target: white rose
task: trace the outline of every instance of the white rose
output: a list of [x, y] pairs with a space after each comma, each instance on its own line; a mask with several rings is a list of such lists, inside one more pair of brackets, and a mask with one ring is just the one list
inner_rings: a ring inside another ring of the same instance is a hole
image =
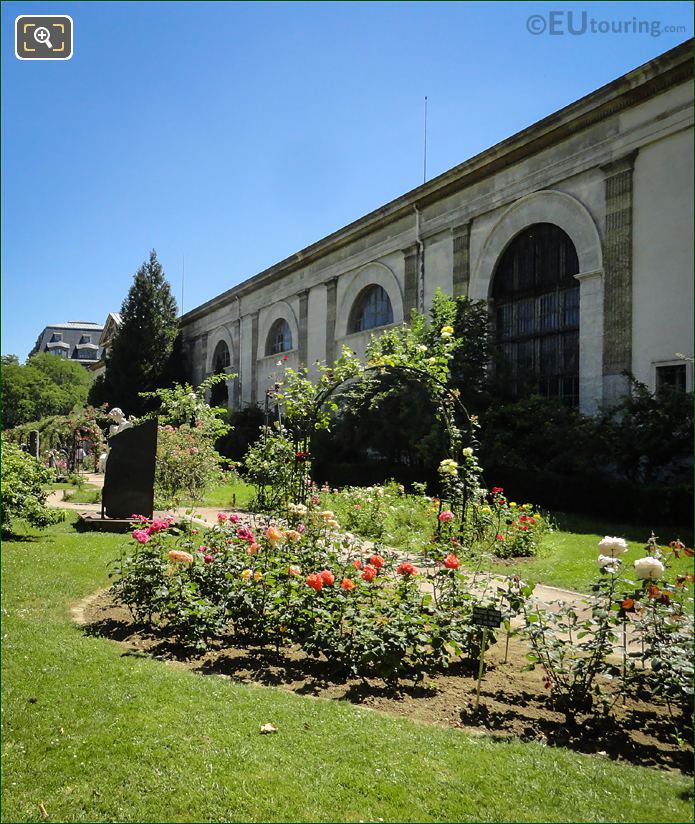
[[473, 450], [471, 447], [467, 447], [462, 450], [462, 454], [467, 457], [471, 457], [473, 454]]
[[634, 564], [636, 577], [641, 580], [658, 580], [665, 574], [665, 567], [663, 563], [656, 558], [648, 556], [635, 560]]
[[604, 570], [610, 574], [615, 574], [621, 565], [620, 559], [604, 555], [599, 555], [597, 561], [599, 568]]
[[623, 538], [606, 536], [597, 544], [602, 555], [607, 555], [612, 557], [616, 557], [625, 553], [629, 550], [626, 542]]

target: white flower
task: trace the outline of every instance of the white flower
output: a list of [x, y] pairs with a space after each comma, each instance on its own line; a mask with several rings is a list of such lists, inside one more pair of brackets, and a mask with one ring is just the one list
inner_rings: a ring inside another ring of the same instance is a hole
[[612, 557], [616, 557], [623, 554], [629, 550], [626, 542], [623, 538], [606, 536], [597, 544], [602, 555], [607, 555]]
[[663, 563], [656, 558], [648, 556], [635, 560], [634, 564], [636, 577], [641, 580], [658, 580], [665, 574], [665, 567]]
[[458, 464], [452, 459], [445, 459], [441, 461], [438, 469], [439, 473], [443, 475], [450, 475], [452, 476], [457, 474]]
[[618, 570], [621, 564], [621, 560], [612, 556], [599, 555], [597, 561], [599, 568], [610, 574], [615, 574]]
[[473, 450], [471, 447], [467, 447], [462, 450], [462, 454], [467, 457], [472, 457], [473, 455]]
[[423, 352], [427, 352], [428, 351], [428, 347], [425, 345], [421, 344], [417, 346], [417, 351]]

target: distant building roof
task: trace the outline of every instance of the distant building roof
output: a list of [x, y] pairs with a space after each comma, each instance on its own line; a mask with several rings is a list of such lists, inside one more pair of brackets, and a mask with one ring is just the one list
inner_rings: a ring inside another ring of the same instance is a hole
[[86, 366], [93, 362], [98, 361], [101, 355], [99, 344], [103, 329], [103, 325], [90, 321], [67, 321], [67, 322], [48, 325], [42, 331], [29, 355], [33, 355], [46, 352], [72, 360], [76, 360]]
[[45, 328], [58, 329], [82, 329], [99, 330], [103, 329], [103, 325], [92, 321], [68, 321], [64, 323], [52, 324]]

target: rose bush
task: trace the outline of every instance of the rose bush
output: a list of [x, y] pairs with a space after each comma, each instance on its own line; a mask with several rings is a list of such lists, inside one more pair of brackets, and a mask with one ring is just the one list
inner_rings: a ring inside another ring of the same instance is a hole
[[378, 676], [392, 683], [406, 675], [418, 679], [462, 656], [475, 658], [480, 651], [481, 631], [470, 622], [474, 604], [496, 602], [496, 595], [473, 595], [456, 553], [432, 552], [417, 565], [340, 530], [333, 511], [314, 506], [292, 505], [291, 521], [240, 523], [239, 516], [220, 514], [216, 526], [207, 528], [186, 523], [176, 526], [170, 521], [134, 520], [131, 544], [114, 566], [116, 599], [128, 606], [136, 620], [163, 629], [188, 649], [201, 651], [224, 630], [242, 644], [297, 644], [310, 656], [324, 657], [337, 668], [362, 677]]
[[481, 543], [486, 544], [496, 556], [501, 558], [533, 556], [537, 553], [539, 545], [544, 535], [553, 528], [548, 517], [539, 512], [531, 503], [518, 504], [514, 501], [509, 502], [502, 487], [492, 487], [485, 502], [478, 507], [478, 516], [481, 527], [480, 536]]
[[693, 622], [685, 605], [689, 598], [687, 584], [693, 581], [692, 574], [677, 576], [675, 582], [666, 580], [670, 559], [682, 553], [692, 555], [692, 550], [675, 540], [667, 547], [661, 547], [653, 533], [645, 547], [645, 556], [633, 561], [636, 582], [623, 565], [622, 558], [628, 551], [627, 543], [621, 538], [607, 536], [598, 543], [599, 554], [597, 560], [599, 576], [593, 586], [593, 595], [582, 605], [558, 600], [552, 610], [524, 602], [525, 633], [531, 645], [530, 668], [540, 665], [545, 672], [545, 683], [554, 706], [564, 712], [569, 723], [575, 723], [578, 713], [609, 712], [620, 697], [646, 692], [652, 699], [664, 699], [669, 709], [680, 707], [682, 722], [692, 727], [693, 693]]

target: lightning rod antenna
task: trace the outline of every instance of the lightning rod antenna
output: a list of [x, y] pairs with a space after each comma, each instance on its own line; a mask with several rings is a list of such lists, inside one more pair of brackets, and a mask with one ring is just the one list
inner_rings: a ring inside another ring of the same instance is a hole
[[424, 140], [423, 163], [423, 183], [425, 183], [427, 179], [427, 95], [424, 98]]

